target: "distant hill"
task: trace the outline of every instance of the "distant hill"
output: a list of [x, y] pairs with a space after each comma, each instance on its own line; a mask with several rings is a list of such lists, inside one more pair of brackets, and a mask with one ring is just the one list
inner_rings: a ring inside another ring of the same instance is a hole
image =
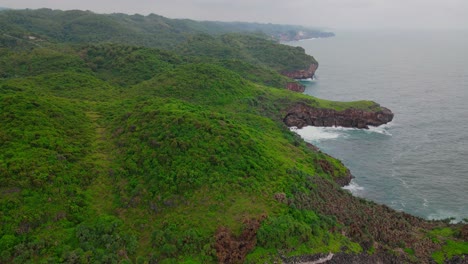
[[205, 24], [207, 29], [207, 33], [213, 32], [217, 29], [219, 33], [231, 32], [236, 33], [253, 33], [260, 32], [278, 40], [285, 41], [298, 40], [302, 39], [315, 38], [332, 37], [336, 35], [331, 32], [325, 32], [321, 30], [317, 29], [310, 28], [302, 26], [291, 25], [271, 24], [240, 22], [230, 22], [208, 21], [199, 22], [201, 25]]
[[174, 44], [181, 43], [191, 35], [204, 33], [205, 34], [216, 35], [237, 32], [247, 32], [260, 34], [278, 40], [295, 40], [303, 38], [320, 37], [331, 37], [333, 33], [297, 26], [251, 23], [235, 22], [231, 23], [225, 22], [196, 21], [187, 19], [171, 19], [153, 14], [147, 16], [119, 14], [98, 14], [88, 11], [81, 11], [77, 10], [65, 11], [45, 9], [37, 10], [3, 10], [0, 14], [0, 24], [4, 25], [0, 31], [5, 39], [5, 34], [22, 39], [32, 36], [54, 42], [79, 43], [85, 43], [108, 42], [152, 47], [167, 48], [174, 47]]

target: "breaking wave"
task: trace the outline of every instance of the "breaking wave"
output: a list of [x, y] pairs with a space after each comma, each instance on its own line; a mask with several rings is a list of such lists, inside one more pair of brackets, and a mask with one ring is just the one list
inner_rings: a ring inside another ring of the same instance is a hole
[[291, 131], [295, 132], [301, 136], [305, 140], [311, 142], [316, 142], [324, 140], [336, 139], [341, 137], [345, 138], [349, 137], [352, 133], [375, 133], [388, 136], [392, 136], [390, 132], [388, 132], [389, 125], [384, 125], [377, 127], [371, 127], [370, 126], [368, 130], [355, 128], [335, 127], [321, 127], [307, 126], [300, 129], [293, 127], [292, 126]]
[[363, 187], [359, 185], [353, 180], [354, 181], [351, 181], [349, 185], [343, 187], [343, 189], [350, 191], [353, 195], [360, 196], [364, 190], [364, 187]]

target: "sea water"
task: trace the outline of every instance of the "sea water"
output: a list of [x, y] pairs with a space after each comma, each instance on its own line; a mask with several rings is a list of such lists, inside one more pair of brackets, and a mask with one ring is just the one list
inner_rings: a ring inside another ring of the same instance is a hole
[[396, 116], [392, 122], [384, 126], [362, 130], [346, 128], [327, 128], [307, 127], [296, 130], [302, 137], [343, 162], [356, 178], [346, 188], [354, 194], [427, 219], [439, 219], [453, 217], [458, 221], [468, 217], [468, 32], [382, 32], [338, 32], [336, 37], [293, 42], [288, 44], [303, 47], [307, 53], [314, 56], [320, 63], [315, 80], [304, 82], [306, 94], [326, 99], [341, 101], [362, 100], [373, 100], [392, 110]]

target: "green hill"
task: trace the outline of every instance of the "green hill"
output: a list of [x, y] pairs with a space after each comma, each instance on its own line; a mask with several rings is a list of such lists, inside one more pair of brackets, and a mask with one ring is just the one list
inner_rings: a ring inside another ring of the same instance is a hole
[[98, 14], [88, 11], [75, 10], [67, 11], [44, 9], [38, 10], [1, 10], [0, 15], [0, 23], [2, 27], [0, 31], [0, 43], [13, 45], [22, 40], [27, 40], [31, 37], [57, 43], [112, 43], [164, 48], [170, 48], [184, 41], [191, 35], [204, 33], [212, 35], [230, 33], [253, 33], [262, 34], [266, 37], [285, 40], [298, 38], [323, 37], [330, 37], [334, 34], [314, 29], [298, 26], [235, 22], [231, 23], [225, 22], [197, 21], [185, 19], [171, 19], [153, 14], [147, 16], [119, 14]]
[[215, 37], [208, 35], [196, 35], [180, 45], [177, 49], [177, 52], [185, 56], [198, 56], [212, 58], [232, 59], [239, 60], [275, 70], [278, 72], [299, 70], [306, 69], [312, 64], [319, 64], [312, 56], [306, 55], [304, 49], [297, 47], [292, 47], [279, 44], [271, 40], [267, 40], [261, 36], [242, 34], [226, 34]]
[[[187, 50], [166, 50], [117, 44], [87, 43], [76, 45], [49, 42], [41, 47], [34, 45], [22, 49], [4, 48], [0, 50], [0, 180], [0, 263], [267, 263], [295, 261], [295, 257], [333, 253], [343, 256], [398, 263], [435, 261], [439, 263], [468, 254], [468, 243], [463, 235], [467, 226], [427, 221], [353, 196], [336, 183], [351, 175], [341, 162], [306, 143], [283, 124], [285, 109], [299, 103], [313, 107], [340, 110], [354, 108], [372, 111], [380, 107], [372, 101], [332, 102], [282, 89], [280, 84], [287, 80], [277, 73], [280, 63], [272, 58], [285, 56], [298, 57], [298, 64], [314, 59], [301, 51], [249, 35], [228, 34], [215, 37], [204, 36], [194, 52]], [[213, 53], [203, 44], [231, 47], [232, 51]], [[268, 47], [269, 56], [256, 50], [259, 45]], [[28, 15], [22, 20], [37, 19]]]

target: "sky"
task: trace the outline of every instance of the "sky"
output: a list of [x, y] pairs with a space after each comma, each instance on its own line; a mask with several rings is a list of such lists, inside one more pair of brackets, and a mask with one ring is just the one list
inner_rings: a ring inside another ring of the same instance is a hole
[[468, 0], [190, 0], [58, 0], [0, 0], [0, 7], [21, 9], [28, 8], [47, 8], [67, 10], [73, 9], [88, 10], [98, 13], [121, 13], [146, 15], [152, 13], [171, 18], [188, 18], [198, 20], [236, 21], [289, 24], [309, 26], [333, 30], [364, 29], [404, 29], [413, 30], [468, 29]]

